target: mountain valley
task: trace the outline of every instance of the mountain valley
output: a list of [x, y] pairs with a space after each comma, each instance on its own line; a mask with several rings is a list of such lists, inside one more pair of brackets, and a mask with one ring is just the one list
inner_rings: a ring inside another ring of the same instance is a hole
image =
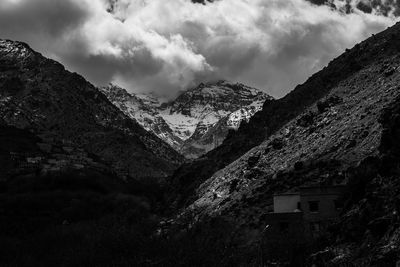
[[[282, 98], [275, 99], [264, 92], [246, 85], [222, 80], [202, 83], [183, 92], [169, 102], [163, 103], [151, 94], [134, 94], [114, 84], [97, 88], [79, 75], [66, 70], [63, 65], [36, 52], [25, 43], [0, 39], [0, 266], [276, 266], [398, 266], [400, 260], [400, 22], [349, 49]], [[325, 219], [324, 211], [334, 209], [335, 216]], [[332, 194], [331, 188], [344, 190]], [[278, 206], [279, 199], [284, 199], [284, 205]], [[213, 1], [193, 1], [205, 4]], [[330, 207], [322, 205], [328, 199]]]

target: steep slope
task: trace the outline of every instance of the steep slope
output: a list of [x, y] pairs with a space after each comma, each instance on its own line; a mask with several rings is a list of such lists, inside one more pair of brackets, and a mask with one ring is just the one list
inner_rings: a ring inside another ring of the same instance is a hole
[[186, 91], [173, 101], [161, 105], [158, 101], [150, 96], [129, 94], [126, 90], [112, 85], [100, 89], [108, 98], [114, 104], [122, 110], [125, 114], [134, 119], [146, 129], [151, 131], [187, 158], [196, 158], [220, 145], [227, 135], [230, 129], [236, 130], [240, 125], [242, 121], [247, 121], [259, 110], [266, 99], [272, 99], [268, 95], [258, 90], [239, 83], [235, 84], [224, 81], [219, 81], [211, 83], [202, 84]]
[[128, 175], [137, 179], [162, 178], [170, 174], [180, 163], [182, 159], [180, 155], [159, 139], [145, 130], [126, 116], [117, 108], [111, 104], [103, 94], [77, 74], [66, 71], [62, 65], [52, 60], [47, 59], [33, 50], [25, 44], [6, 40], [0, 40], [0, 117], [8, 125], [28, 130], [48, 141], [50, 147], [54, 143], [59, 143], [81, 149], [93, 154], [109, 164], [124, 176]]
[[[193, 179], [201, 177], [201, 167], [206, 162], [211, 163], [222, 149], [236, 153], [234, 147], [245, 143], [244, 138], [248, 136], [247, 142], [261, 135], [261, 142], [235, 161], [215, 173], [197, 188], [195, 196], [180, 218], [191, 218], [192, 222], [208, 216], [223, 218], [232, 222], [238, 233], [234, 241], [254, 245], [262, 236], [262, 231], [268, 223], [266, 215], [270, 209], [273, 193], [292, 191], [303, 185], [337, 184], [348, 183], [350, 191], [345, 211], [333, 236], [328, 260], [333, 264], [349, 264], [357, 261], [358, 266], [394, 266], [400, 249], [398, 212], [400, 212], [396, 196], [400, 189], [398, 182], [398, 170], [400, 158], [398, 150], [398, 109], [400, 102], [400, 23], [363, 42], [333, 61], [329, 65], [283, 99], [266, 103], [263, 110], [235, 135], [230, 136], [222, 146], [202, 159], [202, 164], [194, 162], [191, 166], [200, 174]], [[379, 257], [371, 258], [371, 252], [376, 252]]]
[[233, 133], [226, 138], [223, 144], [196, 161], [182, 165], [175, 173], [172, 179], [174, 186], [183, 198], [181, 204], [192, 194], [194, 189], [216, 172], [234, 161], [252, 148], [260, 144], [267, 138], [304, 111], [308, 107], [313, 104], [326, 95], [341, 82], [373, 63], [391, 56], [396, 53], [398, 48], [394, 45], [397, 37], [396, 33], [390, 33], [394, 30], [388, 30], [388, 31], [372, 37], [363, 43], [359, 44], [336, 59], [330, 62], [328, 66], [308, 79], [304, 84], [298, 86], [291, 92], [282, 99], [266, 101], [261, 112], [256, 113], [250, 120], [250, 122], [241, 126], [237, 132]]

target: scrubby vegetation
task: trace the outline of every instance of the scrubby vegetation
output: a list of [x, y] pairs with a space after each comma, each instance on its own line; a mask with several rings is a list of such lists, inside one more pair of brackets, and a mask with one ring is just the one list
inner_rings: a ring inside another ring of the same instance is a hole
[[221, 266], [229, 266], [238, 261], [252, 261], [256, 255], [245, 255], [231, 245], [232, 223], [223, 219], [209, 219], [192, 227], [179, 225], [175, 227], [169, 226], [168, 231], [162, 227], [162, 217], [156, 214], [162, 213], [161, 204], [163, 198], [162, 189], [155, 190], [153, 184], [150, 188], [136, 182], [124, 183], [114, 178], [97, 173], [84, 173], [71, 172], [58, 175], [33, 178], [16, 177], [3, 184], [3, 190], [0, 194], [0, 266], [149, 266], [213, 266], [217, 263]]

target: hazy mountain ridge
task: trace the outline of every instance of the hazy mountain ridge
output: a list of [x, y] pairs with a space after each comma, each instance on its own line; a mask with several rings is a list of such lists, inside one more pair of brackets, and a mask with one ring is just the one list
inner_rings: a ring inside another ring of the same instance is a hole
[[112, 165], [114, 169], [123, 172], [132, 177], [140, 179], [147, 177], [165, 177], [181, 162], [182, 158], [168, 146], [127, 117], [108, 101], [106, 97], [80, 76], [66, 71], [62, 65], [52, 60], [45, 58], [25, 44], [6, 40], [0, 40], [0, 87], [1, 101], [0, 116], [7, 125], [29, 130], [37, 135], [42, 135], [88, 152], [96, 155]]
[[218, 81], [197, 86], [184, 92], [171, 102], [162, 104], [150, 96], [129, 94], [126, 90], [112, 85], [100, 89], [109, 99], [113, 103], [127, 115], [134, 119], [146, 129], [151, 131], [178, 151], [188, 158], [196, 158], [215, 148], [224, 140], [230, 129], [237, 129], [242, 121], [248, 121], [261, 107], [264, 101], [273, 98], [258, 90], [239, 83], [234, 84], [224, 81]]

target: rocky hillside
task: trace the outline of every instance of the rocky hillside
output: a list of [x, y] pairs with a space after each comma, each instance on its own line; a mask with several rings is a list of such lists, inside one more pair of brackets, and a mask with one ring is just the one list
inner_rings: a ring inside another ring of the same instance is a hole
[[219, 146], [226, 137], [230, 129], [237, 130], [242, 121], [248, 121], [256, 112], [260, 110], [265, 100], [273, 98], [258, 90], [239, 83], [235, 84], [224, 81], [218, 81], [197, 86], [184, 92], [173, 101], [161, 105], [156, 99], [146, 95], [134, 95], [119, 87], [112, 85], [100, 89], [109, 99], [127, 115], [134, 119], [146, 129], [151, 131], [187, 158], [196, 158]]
[[237, 132], [229, 136], [223, 145], [199, 160], [183, 167], [176, 173], [174, 183], [184, 192], [180, 200], [189, 204], [180, 217], [197, 221], [205, 217], [223, 218], [233, 223], [237, 234], [233, 242], [250, 245], [258, 242], [263, 230], [268, 223], [265, 219], [271, 206], [273, 193], [292, 191], [303, 185], [338, 184], [348, 184], [350, 192], [344, 212], [325, 244], [329, 247], [322, 253], [324, 265], [328, 262], [333, 266], [352, 264], [356, 266], [395, 266], [400, 250], [399, 228], [400, 224], [398, 198], [400, 187], [398, 181], [400, 157], [398, 147], [398, 109], [400, 102], [400, 23], [374, 36], [350, 49], [281, 100], [266, 101], [262, 110]]
[[[332, 89], [337, 87], [339, 83], [355, 74], [360, 72], [363, 68], [380, 60], [384, 60], [391, 57], [392, 55], [383, 54], [382, 51], [386, 53], [395, 53], [397, 48], [392, 45], [392, 38], [396, 40], [396, 33], [388, 34], [385, 32], [378, 36], [374, 36], [362, 43], [357, 45], [333, 61], [321, 71], [313, 75], [303, 84], [298, 86], [291, 92], [283, 98], [276, 100], [270, 100], [265, 102], [262, 111], [257, 113], [251, 118], [249, 123], [241, 126], [238, 131], [229, 135], [221, 145], [196, 161], [182, 165], [174, 175], [172, 181], [184, 199], [192, 194], [193, 190], [219, 170], [222, 169], [237, 159], [252, 148], [259, 145], [267, 138], [283, 127], [287, 123], [301, 114], [305, 109], [314, 104], [329, 93]], [[387, 50], [389, 46], [393, 50]], [[382, 34], [386, 38], [381, 38]]]
[[[78, 153], [90, 154], [109, 165], [124, 178], [128, 176], [138, 179], [154, 178], [158, 179], [168, 176], [182, 161], [181, 156], [153, 134], [147, 132], [138, 124], [134, 122], [109, 102], [107, 98], [83, 78], [77, 74], [66, 71], [62, 65], [52, 60], [45, 58], [25, 44], [6, 40], [0, 40], [0, 118], [5, 125], [29, 131], [40, 139], [37, 143], [43, 153], [54, 154], [47, 162], [37, 161], [41, 168], [46, 168], [54, 163], [56, 170], [72, 164], [85, 165], [87, 157], [80, 155], [85, 159], [80, 159], [79, 155], [73, 156], [74, 160], [71, 162], [61, 154], [65, 153], [70, 154]], [[63, 151], [58, 151], [57, 147], [61, 147]]]

